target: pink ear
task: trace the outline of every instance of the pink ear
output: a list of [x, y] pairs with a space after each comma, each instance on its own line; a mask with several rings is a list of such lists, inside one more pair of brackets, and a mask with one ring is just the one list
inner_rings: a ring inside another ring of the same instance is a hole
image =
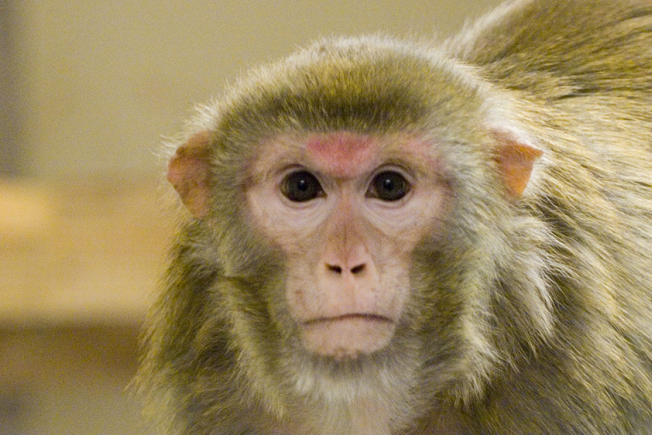
[[525, 142], [517, 140], [506, 132], [498, 131], [492, 131], [498, 142], [497, 153], [497, 162], [508, 193], [512, 197], [517, 198], [523, 193], [529, 182], [535, 161], [543, 155], [542, 151]]
[[167, 178], [179, 195], [182, 201], [191, 213], [198, 218], [206, 216], [209, 211], [210, 185], [210, 145], [211, 133], [207, 131], [202, 131], [193, 135], [183, 144], [178, 148], [168, 164]]

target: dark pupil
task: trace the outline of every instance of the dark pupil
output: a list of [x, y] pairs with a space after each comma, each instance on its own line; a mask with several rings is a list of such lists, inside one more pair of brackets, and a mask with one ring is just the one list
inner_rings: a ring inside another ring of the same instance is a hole
[[306, 171], [300, 171], [289, 174], [285, 179], [282, 186], [282, 192], [289, 200], [296, 202], [302, 202], [311, 200], [319, 196], [322, 190], [318, 180], [310, 173]]
[[408, 184], [404, 177], [399, 173], [391, 171], [387, 171], [379, 174], [373, 179], [373, 187], [378, 198], [384, 201], [397, 201], [406, 195], [408, 190]]

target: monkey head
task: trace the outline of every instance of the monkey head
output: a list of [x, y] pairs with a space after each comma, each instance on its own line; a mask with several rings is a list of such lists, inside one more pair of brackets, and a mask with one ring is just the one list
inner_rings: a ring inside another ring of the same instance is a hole
[[523, 323], [532, 336], [512, 337], [494, 326], [495, 314], [483, 307], [491, 307], [495, 281], [514, 259], [505, 248], [514, 236], [512, 203], [519, 200], [529, 182], [535, 161], [542, 155], [510, 115], [510, 99], [473, 80], [473, 73], [425, 48], [416, 50], [397, 43], [360, 40], [322, 42], [276, 65], [256, 71], [242, 81], [220, 102], [202, 109], [185, 140], [168, 163], [168, 178], [195, 219], [211, 237], [198, 241], [223, 278], [212, 290], [224, 307], [243, 371], [256, 378], [270, 377], [303, 393], [348, 394], [377, 384], [400, 390], [391, 382], [407, 379], [392, 373], [410, 373], [427, 364], [432, 371], [412, 380], [411, 389], [427, 379], [464, 397], [479, 389], [490, 368], [506, 357], [498, 344], [533, 341], [550, 326], [548, 313], [532, 300], [546, 297], [533, 290], [532, 276], [523, 276], [523, 293], [505, 296], [514, 310], [506, 321]]

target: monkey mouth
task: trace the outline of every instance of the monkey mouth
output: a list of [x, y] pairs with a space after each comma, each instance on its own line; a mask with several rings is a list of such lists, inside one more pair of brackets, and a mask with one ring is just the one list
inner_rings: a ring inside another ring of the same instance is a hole
[[396, 324], [391, 318], [377, 314], [355, 313], [328, 317], [321, 317], [302, 322], [300, 326], [301, 339], [304, 346], [308, 351], [324, 356], [334, 357], [336, 359], [354, 359], [361, 355], [370, 354], [383, 348], [389, 343], [395, 332]]
[[394, 322], [393, 320], [385, 316], [375, 314], [355, 313], [341, 315], [328, 317], [321, 317], [309, 320], [302, 323], [302, 325], [307, 326], [323, 323], [343, 321], [357, 319], [374, 322], [381, 322], [393, 324]]

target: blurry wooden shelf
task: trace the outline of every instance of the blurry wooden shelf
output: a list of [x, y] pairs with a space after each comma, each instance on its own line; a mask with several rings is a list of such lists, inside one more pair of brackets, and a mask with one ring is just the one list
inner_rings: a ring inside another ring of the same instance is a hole
[[79, 322], [95, 324], [140, 322], [143, 318], [163, 269], [166, 252], [171, 240], [172, 224], [162, 205], [162, 191], [157, 180], [83, 180], [42, 183], [24, 180], [0, 180], [0, 326]]

